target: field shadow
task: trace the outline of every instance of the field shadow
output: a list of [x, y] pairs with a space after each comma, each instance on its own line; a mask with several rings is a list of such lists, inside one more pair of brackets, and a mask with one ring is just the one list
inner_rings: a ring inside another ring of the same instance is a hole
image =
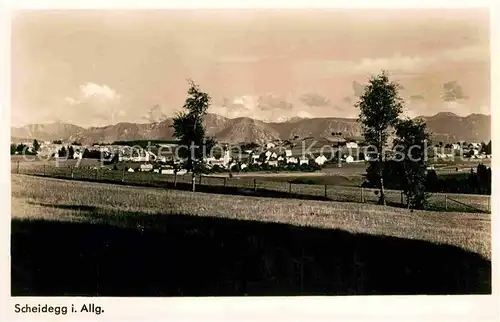
[[435, 244], [423, 241], [350, 233], [345, 231], [295, 227], [291, 225], [182, 215], [149, 215], [129, 213], [102, 219], [94, 213], [84, 213], [93, 223], [79, 223], [13, 219], [11, 239], [11, 296], [210, 296], [357, 295], [380, 294], [491, 294], [491, 262], [477, 254], [452, 246]]

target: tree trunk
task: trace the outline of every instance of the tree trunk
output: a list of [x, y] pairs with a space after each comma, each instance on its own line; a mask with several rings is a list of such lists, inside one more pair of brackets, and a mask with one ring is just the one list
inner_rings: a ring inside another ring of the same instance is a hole
[[195, 192], [195, 187], [196, 183], [195, 183], [196, 181], [195, 174], [193, 171], [192, 176], [192, 191]]
[[385, 207], [386, 203], [384, 189], [384, 187], [383, 178], [381, 174], [380, 179], [380, 192], [379, 205], [384, 205]]
[[386, 203], [384, 190], [383, 173], [384, 173], [383, 169], [384, 165], [382, 157], [382, 150], [379, 155], [379, 166], [380, 186], [380, 196], [378, 204], [386, 206]]

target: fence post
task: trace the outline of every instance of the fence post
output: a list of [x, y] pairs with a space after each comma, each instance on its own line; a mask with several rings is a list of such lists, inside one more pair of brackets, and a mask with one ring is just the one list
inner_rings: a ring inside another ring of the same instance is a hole
[[96, 168], [96, 173], [95, 180], [98, 180], [99, 168]]
[[197, 184], [201, 184], [202, 180], [202, 175], [200, 172], [199, 177], [199, 183]]
[[489, 213], [490, 211], [491, 213], [491, 205], [490, 204], [491, 200], [491, 196], [489, 196], [487, 197], [488, 201], [487, 199], [488, 203], [488, 209], [487, 207]]
[[46, 176], [46, 166], [44, 163], [43, 170], [43, 175]]
[[257, 190], [256, 180], [255, 177], [253, 181], [255, 182], [253, 182], [254, 188], [254, 192], [258, 191]]
[[73, 166], [70, 166], [71, 176], [71, 178], [74, 178], [74, 171]]
[[177, 173], [178, 172], [174, 171], [174, 187], [176, 187], [177, 181]]
[[17, 161], [17, 174], [21, 173], [20, 172], [20, 161]]
[[364, 203], [364, 189], [365, 188], [361, 187], [361, 203]]
[[125, 167], [123, 167], [122, 171], [122, 175], [121, 182], [124, 182], [125, 171]]
[[226, 187], [227, 183], [226, 177], [222, 178], [224, 179], [224, 187]]
[[292, 184], [293, 183], [289, 182], [289, 192], [288, 190], [289, 194], [291, 194], [292, 190]]
[[404, 205], [404, 194], [402, 190], [401, 193], [401, 204]]
[[445, 199], [445, 210], [448, 210], [448, 203], [447, 196], [446, 193], [444, 197]]
[[328, 199], [327, 192], [327, 186], [325, 183], [324, 188], [324, 197], [326, 201]]

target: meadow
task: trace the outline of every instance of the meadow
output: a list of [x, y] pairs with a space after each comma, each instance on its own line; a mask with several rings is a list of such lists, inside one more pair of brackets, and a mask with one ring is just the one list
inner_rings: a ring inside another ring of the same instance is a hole
[[13, 174], [12, 179], [12, 295], [168, 296], [249, 295], [396, 294], [486, 294], [491, 292], [490, 214], [445, 213], [418, 211], [356, 203], [225, 195], [44, 178]]
[[[232, 178], [227, 174], [213, 174], [197, 178], [197, 191], [225, 194], [234, 194], [286, 198], [291, 198], [325, 200], [374, 204], [378, 201], [378, 189], [360, 188], [362, 177], [359, 173], [363, 168], [358, 165], [351, 167], [333, 168], [327, 169], [323, 172], [305, 173], [248, 173], [234, 174]], [[191, 175], [165, 175], [149, 172], [129, 172], [123, 171], [123, 165], [119, 164], [119, 170], [112, 170], [110, 166], [98, 170], [93, 168], [100, 165], [96, 161], [83, 159], [77, 168], [75, 160], [61, 161], [57, 167], [53, 163], [31, 162], [18, 163], [13, 161], [11, 165], [13, 173], [27, 174], [90, 181], [98, 181], [102, 182], [191, 190]], [[482, 195], [433, 193], [430, 197], [428, 209], [439, 211], [479, 212], [489, 212], [491, 207], [490, 196]], [[389, 205], [402, 208], [405, 204], [405, 200], [400, 191], [387, 189], [386, 198]]]

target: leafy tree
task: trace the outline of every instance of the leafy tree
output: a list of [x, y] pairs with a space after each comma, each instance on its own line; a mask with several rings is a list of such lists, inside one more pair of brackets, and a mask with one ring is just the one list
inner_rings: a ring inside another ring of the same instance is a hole
[[480, 150], [486, 154], [491, 154], [492, 152], [491, 143], [491, 139], [486, 145], [483, 141], [482, 145], [482, 149]]
[[179, 144], [184, 147], [178, 150], [179, 156], [184, 159], [183, 166], [192, 173], [192, 190], [195, 191], [195, 175], [206, 171], [207, 166], [203, 159], [205, 152], [210, 150], [215, 144], [214, 138], [207, 138], [205, 134], [205, 129], [203, 123], [203, 119], [206, 114], [211, 101], [210, 96], [206, 93], [201, 91], [198, 85], [189, 80], [190, 87], [188, 91], [188, 96], [183, 107], [187, 111], [178, 113], [173, 120], [174, 136], [180, 141]]
[[71, 146], [69, 146], [68, 151], [68, 157], [69, 159], [73, 159], [74, 158], [74, 154], [75, 152], [73, 147]]
[[375, 162], [370, 162], [367, 169], [367, 173], [373, 173], [379, 182], [380, 193], [379, 204], [385, 204], [383, 169], [384, 156], [383, 155], [383, 149], [389, 137], [389, 131], [397, 122], [399, 116], [402, 112], [403, 106], [403, 100], [399, 97], [398, 92], [401, 87], [396, 83], [389, 80], [387, 73], [384, 71], [378, 75], [371, 77], [368, 84], [356, 105], [360, 110], [358, 122], [361, 124], [365, 142], [370, 145], [376, 148], [378, 156]]
[[60, 140], [55, 140], [51, 143], [56, 144], [62, 144], [62, 141]]
[[58, 152], [58, 154], [59, 158], [63, 158], [67, 156], [67, 151], [65, 147], [63, 146]]
[[40, 146], [39, 142], [35, 139], [33, 142], [33, 150], [34, 152], [38, 152], [40, 148]]
[[11, 144], [10, 147], [10, 154], [13, 155], [16, 153], [17, 149], [17, 145], [15, 144]]
[[420, 209], [424, 209], [428, 198], [426, 191], [427, 170], [426, 149], [426, 145], [430, 140], [430, 136], [427, 130], [426, 123], [422, 120], [417, 120], [405, 119], [399, 121], [395, 127], [397, 136], [394, 141], [395, 148], [397, 156], [395, 159], [402, 171], [402, 176], [398, 176], [401, 182], [401, 188], [406, 196], [408, 208], [412, 207]]

